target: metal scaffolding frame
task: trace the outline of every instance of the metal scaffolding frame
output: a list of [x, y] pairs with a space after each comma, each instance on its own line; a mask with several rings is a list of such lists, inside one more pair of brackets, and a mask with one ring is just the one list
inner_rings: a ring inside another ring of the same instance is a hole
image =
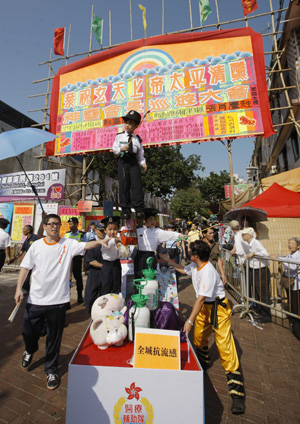
[[[269, 94], [276, 91], [285, 92], [287, 104], [285, 108], [289, 110], [291, 122], [287, 122], [274, 125], [274, 128], [292, 124], [296, 126], [299, 136], [299, 121], [296, 121], [293, 111], [293, 107], [289, 99], [288, 90], [296, 86], [286, 86], [283, 73], [290, 70], [282, 67], [281, 59], [286, 51], [278, 46], [277, 36], [283, 33], [280, 27], [282, 23], [281, 18], [284, 12], [288, 11], [288, 7], [284, 7], [284, 0], [279, 0], [279, 7], [275, 10], [273, 6], [274, 0], [269, 0], [270, 8], [269, 12], [253, 14], [228, 21], [221, 21], [220, 18], [218, 0], [215, 0], [216, 15], [217, 21], [212, 24], [203, 25], [194, 27], [191, 4], [191, 0], [189, 0], [190, 28], [183, 30], [173, 32], [165, 33], [164, 26], [164, 0], [162, 0], [162, 34], [177, 34], [195, 31], [211, 30], [215, 28], [220, 30], [229, 25], [237, 24], [241, 23], [247, 27], [253, 21], [259, 18], [266, 17], [270, 17], [271, 21], [271, 27], [268, 22], [267, 32], [261, 31], [262, 37], [272, 37], [273, 50], [265, 52], [265, 57], [271, 55], [271, 65], [266, 67], [266, 77], [269, 87], [271, 82], [278, 74], [282, 85], [267, 89]], [[51, 82], [55, 73], [52, 65], [57, 65], [62, 66], [67, 64], [70, 59], [78, 58], [81, 56], [87, 56], [107, 50], [125, 43], [111, 45], [111, 13], [109, 9], [109, 45], [98, 49], [92, 49], [92, 29], [90, 33], [89, 51], [69, 55], [69, 50], [71, 30], [71, 24], [69, 30], [66, 55], [64, 57], [52, 58], [52, 47], [50, 50], [50, 55], [48, 60], [39, 64], [39, 66], [47, 65], [48, 71], [48, 77], [32, 82], [35, 84], [47, 82], [47, 91], [43, 93], [30, 96], [28, 97], [45, 97], [44, 107], [32, 110], [28, 112], [43, 112], [43, 122], [34, 125], [45, 129], [49, 124], [49, 100], [51, 92]], [[92, 193], [94, 192], [92, 184], [96, 181], [89, 181], [87, 177], [87, 171], [90, 165], [90, 163], [87, 167], [86, 158], [84, 154], [81, 170], [81, 180], [77, 183], [67, 184], [67, 186], [79, 186], [81, 187], [67, 196], [70, 197], [81, 191], [81, 199], [85, 200], [86, 192], [86, 187], [90, 186]], [[233, 140], [228, 140], [226, 144], [222, 142], [228, 152], [229, 158], [232, 194], [234, 191], [234, 187], [231, 154], [231, 144]], [[56, 163], [63, 166], [75, 166], [65, 163], [55, 162], [44, 154], [44, 146], [42, 144], [39, 159], [39, 169], [42, 169], [42, 163], [44, 160]], [[131, 0], [129, 0], [130, 14], [130, 33], [132, 42], [132, 15]], [[92, 6], [91, 23], [92, 28], [93, 11], [94, 6]], [[284, 108], [271, 108], [271, 112], [276, 110]], [[234, 207], [234, 196], [232, 196], [232, 207]]]

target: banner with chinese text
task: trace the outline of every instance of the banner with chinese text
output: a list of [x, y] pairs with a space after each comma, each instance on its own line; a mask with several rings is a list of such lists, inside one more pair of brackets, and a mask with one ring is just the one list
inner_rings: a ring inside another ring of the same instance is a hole
[[22, 231], [25, 225], [33, 225], [34, 208], [35, 204], [29, 204], [23, 203], [25, 204], [14, 204], [13, 217], [12, 229], [11, 233], [11, 237], [13, 241], [21, 241], [23, 242], [26, 238]]
[[[39, 195], [40, 199], [44, 200], [59, 201], [64, 199], [65, 173], [65, 169], [56, 169], [58, 170], [36, 171], [28, 171], [27, 174], [30, 181], [36, 188]], [[29, 182], [24, 172], [20, 171], [15, 173], [0, 175], [0, 202], [20, 200], [37, 200], [36, 196], [33, 192]]]
[[111, 149], [116, 134], [122, 130], [122, 117], [132, 108], [143, 115], [150, 110], [138, 131], [145, 147], [167, 145], [260, 135], [268, 136], [273, 133], [268, 101], [267, 89], [264, 70], [264, 61], [262, 37], [250, 28], [161, 36], [129, 43], [101, 53], [62, 68], [54, 78], [51, 101], [50, 130], [57, 134], [54, 152], [52, 141], [47, 146], [47, 154], [64, 155]]

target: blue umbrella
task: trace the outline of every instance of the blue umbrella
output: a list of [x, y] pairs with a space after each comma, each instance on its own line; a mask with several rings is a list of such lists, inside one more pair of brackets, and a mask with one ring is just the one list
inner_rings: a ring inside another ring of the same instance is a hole
[[54, 139], [56, 135], [49, 132], [34, 128], [23, 128], [4, 132], [0, 134], [0, 160], [16, 156], [32, 148]]
[[26, 172], [17, 156], [22, 153], [32, 148], [54, 139], [56, 135], [52, 133], [38, 129], [32, 128], [23, 128], [4, 132], [0, 134], [0, 161], [12, 157], [16, 157], [29, 182], [32, 189], [34, 193], [37, 197], [41, 207], [42, 211], [44, 211], [42, 205], [42, 204], [35, 186], [31, 182]]

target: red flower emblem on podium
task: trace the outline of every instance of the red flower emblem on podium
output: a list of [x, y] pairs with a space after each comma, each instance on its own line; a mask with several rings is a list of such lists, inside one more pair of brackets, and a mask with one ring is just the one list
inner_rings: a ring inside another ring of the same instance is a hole
[[129, 400], [136, 398], [136, 400], [139, 400], [140, 395], [139, 394], [140, 391], [142, 391], [142, 389], [138, 387], [135, 386], [135, 382], [133, 382], [130, 386], [130, 388], [125, 388], [125, 389], [129, 396], [126, 398]]

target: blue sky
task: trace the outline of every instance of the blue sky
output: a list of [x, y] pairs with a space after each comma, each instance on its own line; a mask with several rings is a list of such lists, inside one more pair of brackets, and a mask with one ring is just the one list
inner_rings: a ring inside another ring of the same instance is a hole
[[[38, 122], [42, 122], [43, 116], [41, 112], [29, 113], [29, 110], [37, 109], [44, 106], [44, 97], [38, 97], [30, 100], [29, 95], [46, 93], [47, 83], [32, 84], [33, 81], [46, 78], [48, 74], [47, 65], [38, 66], [41, 62], [48, 61], [53, 38], [53, 28], [66, 27], [67, 35], [71, 24], [70, 55], [88, 51], [89, 43], [92, 4], [94, 4], [94, 13], [104, 19], [103, 38], [103, 46], [109, 45], [109, 10], [111, 10], [111, 33], [112, 45], [130, 41], [130, 23], [129, 0], [92, 1], [88, 0], [9, 0], [1, 10], [0, 19], [1, 36], [0, 41], [0, 74], [0, 99]], [[162, 0], [132, 0], [133, 39], [143, 38], [142, 12], [137, 4], [145, 5], [148, 28], [147, 37], [162, 34]], [[181, 148], [184, 155], [196, 154], [201, 155], [202, 163], [206, 168], [202, 176], [209, 175], [210, 171], [218, 172], [224, 169], [229, 170], [227, 150], [219, 141], [186, 145]], [[165, 15], [164, 24], [165, 33], [191, 28], [190, 19], [189, 0], [164, 0]], [[232, 145], [233, 155], [233, 171], [246, 178], [246, 168], [249, 163], [254, 146], [253, 138], [234, 141]], [[241, 0], [218, 0], [220, 22], [243, 18]], [[258, 32], [267, 32], [268, 23], [271, 23], [271, 15], [249, 20], [249, 25]], [[192, 20], [193, 28], [200, 27], [199, 0], [190, 0], [192, 9]], [[257, 0], [258, 10], [253, 14], [270, 12], [269, 0]], [[213, 25], [217, 23], [215, 0], [210, 0], [212, 13], [204, 23]], [[246, 26], [242, 21], [221, 28], [234, 28]], [[270, 37], [264, 37], [265, 50], [270, 52]], [[65, 61], [59, 60], [52, 65], [55, 73]], [[92, 50], [100, 47], [93, 36]], [[279, 0], [273, 0], [273, 8], [278, 10]], [[288, 5], [288, 0], [284, 0], [284, 6]], [[266, 56], [266, 66], [270, 57]], [[70, 62], [81, 58], [69, 59]], [[215, 30], [216, 26], [208, 29]]]

